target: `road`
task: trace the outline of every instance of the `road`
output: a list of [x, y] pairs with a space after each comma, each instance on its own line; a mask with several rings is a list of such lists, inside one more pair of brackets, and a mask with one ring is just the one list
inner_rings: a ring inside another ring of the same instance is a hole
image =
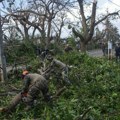
[[88, 55], [95, 57], [102, 57], [103, 55], [102, 50], [100, 49], [96, 49], [98, 50], [91, 50], [87, 51]]
[[[103, 53], [101, 49], [94, 49], [96, 50], [91, 50], [87, 51], [88, 54], [93, 57], [102, 57], [103, 55]], [[115, 54], [115, 50], [113, 48], [112, 53], [113, 57]]]

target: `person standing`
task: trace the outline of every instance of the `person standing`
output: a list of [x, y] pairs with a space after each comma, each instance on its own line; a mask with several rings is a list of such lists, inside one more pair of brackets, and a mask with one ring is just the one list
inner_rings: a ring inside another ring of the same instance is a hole
[[105, 57], [105, 51], [106, 53], [105, 49], [106, 51], [106, 45], [103, 41], [102, 46], [103, 57], [104, 55]]
[[119, 62], [120, 60], [120, 43], [118, 43], [115, 48], [115, 52], [116, 62]]

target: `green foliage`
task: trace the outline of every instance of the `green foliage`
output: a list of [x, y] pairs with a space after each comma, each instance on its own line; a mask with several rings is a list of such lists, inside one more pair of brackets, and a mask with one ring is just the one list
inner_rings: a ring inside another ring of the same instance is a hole
[[7, 63], [12, 63], [16, 61], [23, 62], [25, 62], [25, 58], [27, 62], [28, 61], [34, 58], [35, 56], [35, 48], [34, 44], [30, 41], [26, 41], [24, 42], [23, 42], [13, 46], [14, 47], [10, 47], [10, 48], [5, 50], [6, 55]]
[[67, 40], [68, 45], [69, 43], [74, 49], [76, 47], [75, 38], [71, 37], [70, 36]]
[[49, 49], [54, 51], [52, 52], [55, 54], [62, 54], [63, 52], [63, 48], [62, 50], [63, 46], [61, 43], [59, 43], [55, 42], [54, 44], [50, 44]]
[[[32, 119], [49, 120], [78, 120], [76, 119], [81, 117], [79, 116], [84, 113], [84, 111], [90, 107], [92, 107], [92, 108], [85, 116], [86, 119], [95, 120], [119, 120], [120, 118], [119, 112], [120, 108], [120, 102], [119, 104], [120, 98], [120, 65], [115, 63], [114, 61], [110, 61], [100, 58], [92, 58], [85, 54], [78, 53], [74, 51], [73, 52], [56, 56], [58, 59], [64, 62], [68, 65], [72, 65], [73, 66], [69, 68], [69, 78], [72, 84], [73, 85], [67, 86], [66, 90], [57, 100], [46, 103], [40, 98], [39, 97], [37, 105], [34, 108], [27, 112], [24, 111], [24, 105], [22, 105], [22, 103], [18, 106], [17, 107], [16, 111], [11, 114], [6, 116], [3, 114], [0, 115], [0, 119], [8, 119], [8, 118], [12, 120], [23, 119], [28, 120]], [[1, 106], [6, 105], [9, 103], [11, 96], [5, 96], [0, 98], [0, 104]], [[56, 90], [56, 84], [52, 81], [55, 81], [55, 77], [50, 83], [49, 85], [51, 94], [53, 94]], [[16, 84], [17, 82], [20, 88], [22, 84], [22, 81], [13, 80], [15, 81], [10, 84], [14, 85], [18, 85]], [[38, 67], [38, 64], [36, 59], [32, 64], [36, 66], [35, 67], [34, 69]], [[0, 90], [4, 90], [1, 86]]]

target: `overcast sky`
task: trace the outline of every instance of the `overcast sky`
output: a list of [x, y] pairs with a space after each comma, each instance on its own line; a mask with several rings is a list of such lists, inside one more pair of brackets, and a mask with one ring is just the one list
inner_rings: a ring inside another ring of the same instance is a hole
[[[119, 4], [120, 1], [118, 0], [98, 0], [97, 5], [98, 9], [97, 10], [97, 14], [107, 14], [107, 9], [109, 13], [114, 12], [120, 10], [120, 2]], [[114, 26], [118, 27], [118, 30], [120, 25], [120, 20], [119, 19], [117, 20], [111, 21], [114, 25]], [[66, 37], [68, 32], [69, 35], [69, 31], [66, 30], [64, 31], [67, 31], [65, 35], [65, 32], [63, 32], [62, 36]], [[75, 21], [74, 16], [73, 18], [71, 14], [68, 14], [69, 18], [71, 18], [71, 20]], [[76, 13], [79, 11], [74, 10], [73, 9], [73, 14], [77, 16]], [[87, 0], [92, 2], [94, 0]], [[91, 8], [90, 9], [91, 11]], [[101, 28], [102, 30], [102, 27]]]
[[[120, 1], [118, 0], [96, 0], [98, 1], [97, 5], [98, 9], [97, 10], [97, 14], [106, 14], [107, 12], [107, 8], [108, 10], [108, 12], [112, 12], [120, 10], [120, 2], [119, 4]], [[62, 37], [65, 37], [69, 35], [70, 34], [68, 28], [67, 30], [67, 26], [66, 26], [62, 35]], [[113, 24], [117, 27], [119, 28], [120, 24], [120, 20], [114, 20]], [[69, 20], [75, 21], [74, 17], [70, 14], [68, 14], [68, 17], [71, 19]], [[77, 12], [78, 14], [78, 9], [77, 11], [75, 10], [72, 12], [75, 16], [76, 14]], [[3, 6], [2, 3], [0, 3], [0, 10]], [[4, 0], [5, 5], [8, 3], [6, 1], [8, 0]], [[88, 1], [92, 2], [94, 0], [85, 0]], [[21, 0], [16, 0], [17, 3], [19, 3], [17, 2]]]
[[[98, 6], [102, 8], [101, 9], [100, 11], [103, 13], [105, 13], [105, 10], [106, 12], [108, 8], [108, 12], [112, 12], [120, 10], [120, 1], [118, 0], [105, 0], [107, 2], [104, 2], [104, 0], [100, 0], [97, 2], [99, 3]], [[119, 31], [120, 34], [120, 29], [119, 29], [120, 27], [119, 28], [120, 24], [120, 17], [119, 19], [111, 21], [115, 27], [116, 26], [119, 30]], [[120, 11], [119, 14], [120, 16]]]

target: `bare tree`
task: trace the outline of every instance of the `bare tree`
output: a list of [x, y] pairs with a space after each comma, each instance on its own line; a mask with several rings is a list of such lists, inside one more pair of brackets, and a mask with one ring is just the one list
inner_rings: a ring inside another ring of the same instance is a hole
[[28, 32], [31, 26], [27, 24], [26, 20], [27, 21], [28, 21], [30, 17], [30, 14], [26, 12], [22, 13], [20, 12], [16, 12], [18, 8], [19, 9], [23, 9], [23, 5], [22, 2], [21, 2], [19, 7], [17, 8], [14, 3], [9, 3], [9, 7], [7, 8], [8, 12], [8, 13], [5, 17], [9, 19], [9, 21], [13, 21], [11, 23], [14, 27], [26, 41], [27, 40], [29, 39], [29, 32]]
[[[36, 6], [38, 8], [38, 4], [41, 8], [42, 7], [44, 8], [40, 10], [44, 10], [45, 11], [43, 11], [45, 15], [42, 20], [43, 20], [42, 23], [43, 23], [41, 29], [42, 27], [42, 31], [44, 34], [45, 36], [45, 31], [44, 27], [45, 29], [44, 24], [46, 27], [47, 28], [46, 32], [47, 30], [46, 35], [46, 48], [48, 48], [51, 38], [52, 23], [57, 14], [64, 9], [67, 4], [68, 4], [69, 0], [65, 1], [61, 0], [59, 1], [55, 0], [51, 0], [43, 1], [45, 0], [37, 1], [34, 0], [34, 3]], [[46, 24], [45, 25], [45, 20], [46, 20]], [[37, 9], [37, 12], [38, 10], [40, 9]], [[63, 26], [62, 24], [61, 28]], [[40, 18], [39, 21], [41, 20]]]
[[53, 23], [54, 27], [52, 28], [55, 33], [56, 37], [56, 41], [59, 45], [60, 41], [62, 30], [65, 25], [66, 23], [67, 25], [67, 16], [66, 11], [62, 11], [60, 12], [59, 13], [56, 18], [57, 19], [53, 21]]
[[[23, 8], [22, 5], [22, 1], [21, 3], [21, 7], [12, 9], [10, 8], [9, 12], [9, 16], [12, 16], [13, 21], [14, 20], [16, 27], [16, 28], [20, 33], [23, 36], [24, 33], [24, 37], [28, 39], [29, 37], [29, 33], [27, 32], [31, 29], [29, 28], [33, 28], [31, 34], [32, 32], [32, 39], [34, 36], [36, 31], [38, 31], [40, 34], [40, 39], [45, 45], [47, 49], [51, 40], [51, 32], [53, 25], [54, 24], [52, 24], [57, 14], [64, 9], [69, 2], [71, 0], [59, 0], [61, 1], [53, 0], [27, 0], [29, 7]], [[24, 29], [24, 31], [23, 33], [18, 24], [22, 25]], [[61, 30], [59, 30], [59, 35], [58, 35], [60, 38]], [[61, 29], [63, 25], [62, 26], [60, 25], [61, 26], [60, 29]]]
[[76, 37], [79, 37], [81, 42], [81, 51], [84, 52], [86, 51], [86, 47], [89, 41], [91, 41], [94, 33], [94, 29], [97, 25], [103, 21], [108, 17], [114, 15], [118, 15], [119, 10], [118, 12], [109, 13], [106, 15], [105, 15], [97, 21], [96, 22], [96, 17], [97, 1], [95, 0], [93, 1], [92, 6], [92, 11], [91, 16], [87, 17], [85, 15], [84, 4], [84, 0], [77, 0], [79, 5], [80, 13], [81, 17], [82, 29], [83, 31], [82, 32], [75, 30], [75, 28], [72, 29], [72, 30]]
[[[66, 8], [66, 6], [69, 6], [70, 4], [70, 0], [35, 0], [26, 0], [26, 1], [21, 0], [20, 4], [19, 5], [14, 2], [11, 1], [8, 8], [7, 9], [9, 13], [6, 15], [11, 19], [13, 19], [15, 27], [21, 36], [26, 39], [30, 39], [29, 38], [31, 32], [31, 38], [35, 38], [34, 37], [36, 33], [40, 35], [40, 39], [45, 45], [46, 43], [46, 47], [48, 46], [51, 39], [51, 35], [52, 33], [51, 31], [53, 27], [53, 22], [54, 22], [57, 15], [60, 12]], [[27, 4], [29, 5], [25, 6], [25, 1]], [[57, 33], [59, 34], [58, 36], [60, 37], [60, 32]], [[59, 28], [58, 24], [57, 27]]]

